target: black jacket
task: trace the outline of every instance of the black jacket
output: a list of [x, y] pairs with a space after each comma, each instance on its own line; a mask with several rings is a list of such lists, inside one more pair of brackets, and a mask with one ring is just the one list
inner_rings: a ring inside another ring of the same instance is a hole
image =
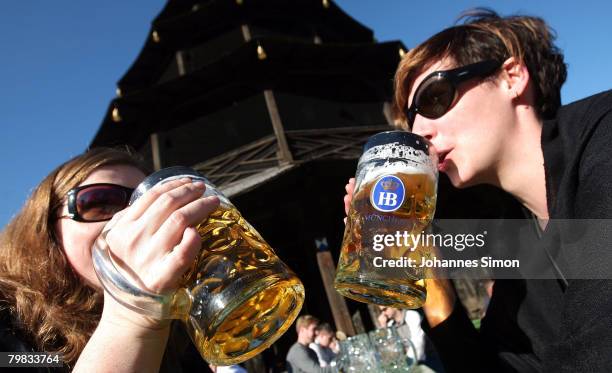
[[[193, 344], [180, 322], [173, 322], [172, 328], [166, 350], [160, 368], [160, 372], [178, 373], [185, 372], [210, 372], [208, 365], [202, 358]], [[7, 308], [0, 308], [0, 351], [7, 352], [39, 352], [30, 340], [20, 332], [20, 328], [16, 325], [16, 321]], [[0, 368], [0, 372], [11, 371], [22, 373], [51, 373], [68, 372], [69, 368], [65, 366], [61, 368]]]
[[[448, 372], [612, 372], [612, 280], [582, 280], [595, 273], [611, 279], [612, 271], [609, 258], [612, 254], [612, 226], [582, 238], [577, 246], [573, 229], [561, 229], [549, 224], [538, 244], [551, 248], [564, 280], [496, 280], [494, 293], [479, 332], [474, 329], [459, 301], [449, 318], [432, 329], [424, 327], [435, 344]], [[612, 219], [612, 91], [607, 91], [560, 108], [556, 118], [544, 122], [541, 141], [544, 158], [548, 210], [551, 219]]]
[[[7, 308], [0, 308], [0, 351], [7, 352], [36, 352], [27, 341], [25, 337], [19, 332], [19, 329], [14, 326], [14, 322]], [[57, 368], [8, 368], [0, 368], [1, 371], [13, 371], [25, 373], [38, 373], [61, 372], [69, 371], [67, 369]]]

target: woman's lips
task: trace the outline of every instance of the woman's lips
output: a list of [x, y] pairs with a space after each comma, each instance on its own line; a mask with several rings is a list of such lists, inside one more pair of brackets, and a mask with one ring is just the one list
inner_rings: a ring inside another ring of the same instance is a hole
[[448, 160], [447, 156], [450, 152], [450, 149], [449, 151], [445, 151], [439, 152], [438, 171], [440, 172], [444, 172], [447, 170], [448, 166]]

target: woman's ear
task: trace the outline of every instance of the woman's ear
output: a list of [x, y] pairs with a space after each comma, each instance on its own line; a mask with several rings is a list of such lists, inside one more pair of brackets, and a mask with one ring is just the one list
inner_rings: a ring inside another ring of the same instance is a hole
[[529, 72], [525, 64], [513, 57], [509, 57], [502, 65], [501, 70], [502, 68], [501, 78], [509, 96], [513, 99], [517, 99], [520, 97], [526, 98], [524, 96], [529, 93], [528, 90], [530, 79]]

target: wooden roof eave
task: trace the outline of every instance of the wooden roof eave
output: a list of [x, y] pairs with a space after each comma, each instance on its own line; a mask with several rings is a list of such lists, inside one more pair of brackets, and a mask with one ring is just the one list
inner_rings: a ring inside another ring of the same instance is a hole
[[236, 1], [220, 0], [215, 0], [199, 5], [192, 11], [169, 18], [157, 18], [153, 23], [153, 28], [161, 34], [175, 46], [183, 48], [190, 45], [195, 40], [201, 42], [215, 35], [211, 30], [217, 31], [224, 28], [220, 25], [227, 24], [233, 26], [260, 20], [271, 22], [278, 20], [288, 20], [294, 23], [312, 25], [313, 29], [329, 30], [344, 37], [346, 42], [373, 42], [373, 31], [356, 20], [346, 13], [330, 0], [328, 9], [324, 7], [321, 1], [303, 0], [252, 0], [244, 1], [240, 6]]
[[[324, 34], [326, 29], [343, 36], [348, 42], [373, 42], [373, 32], [344, 12], [331, 1], [329, 9], [322, 7], [320, 2], [316, 2], [317, 6], [313, 7], [311, 1], [261, 0], [250, 0], [239, 6], [235, 1], [216, 0], [199, 6], [197, 10], [179, 13], [171, 17], [157, 17], [142, 50], [126, 73], [118, 82], [118, 86], [125, 92], [149, 86], [157, 80], [176, 51], [192, 47], [244, 23], [259, 22], [263, 21], [272, 23], [276, 19], [281, 19], [285, 22], [307, 23]], [[160, 40], [154, 42], [153, 31]]]
[[[258, 41], [254, 41], [200, 70], [146, 90], [113, 100], [101, 127], [91, 145], [126, 143], [138, 147], [149, 134], [173, 124], [190, 119], [230, 104], [269, 88], [306, 95], [316, 95], [348, 101], [375, 101], [388, 94], [379, 90], [388, 86], [398, 60], [397, 49], [403, 44], [395, 42], [340, 48], [328, 45], [297, 44], [280, 41], [261, 41], [270, 57], [263, 61], [258, 60], [254, 49]], [[112, 114], [115, 110], [120, 113], [121, 123], [117, 123]], [[307, 84], [327, 79], [327, 86]], [[173, 118], [170, 123], [163, 118]], [[359, 63], [354, 63], [358, 57]], [[339, 83], [334, 86], [334, 80]]]

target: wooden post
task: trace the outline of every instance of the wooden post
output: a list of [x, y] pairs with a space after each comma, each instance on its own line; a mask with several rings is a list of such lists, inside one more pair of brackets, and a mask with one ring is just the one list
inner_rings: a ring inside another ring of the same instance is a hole
[[241, 29], [245, 42], [249, 42], [252, 39], [249, 26], [247, 24], [243, 24], [242, 26], [241, 24]]
[[352, 316], [353, 325], [355, 330], [356, 334], [362, 334], [366, 333], [362, 318], [360, 312], [357, 310]]
[[378, 319], [379, 314], [380, 316], [380, 311], [378, 310], [378, 306], [377, 306], [373, 304], [368, 304], [368, 312], [373, 324], [377, 329], [385, 326], [379, 324]]
[[[162, 162], [161, 150], [159, 137], [159, 133], [152, 133], [150, 136], [150, 141], [152, 156], [153, 167], [155, 171], [159, 170], [163, 167]], [[178, 50], [175, 54], [177, 65], [177, 72], [180, 77], [186, 74], [186, 70], [184, 60], [183, 52]]]
[[157, 133], [152, 133], [150, 136], [151, 149], [152, 153], [153, 166], [155, 171], [160, 170], [162, 167], [162, 162], [159, 142], [159, 138]]
[[351, 316], [348, 310], [345, 300], [334, 288], [335, 266], [333, 259], [329, 251], [321, 251], [317, 253], [317, 260], [328, 301], [330, 305], [337, 330], [344, 332], [347, 336], [351, 336], [355, 335], [355, 330], [353, 325]]
[[183, 52], [179, 50], [179, 51], [176, 52], [175, 56], [177, 64], [177, 71], [179, 76], [183, 76], [186, 74], [186, 70]]
[[277, 140], [279, 149], [279, 156], [281, 165], [287, 164], [293, 162], [293, 158], [289, 148], [280, 116], [274, 95], [272, 90], [265, 90], [264, 93], [266, 104]]

